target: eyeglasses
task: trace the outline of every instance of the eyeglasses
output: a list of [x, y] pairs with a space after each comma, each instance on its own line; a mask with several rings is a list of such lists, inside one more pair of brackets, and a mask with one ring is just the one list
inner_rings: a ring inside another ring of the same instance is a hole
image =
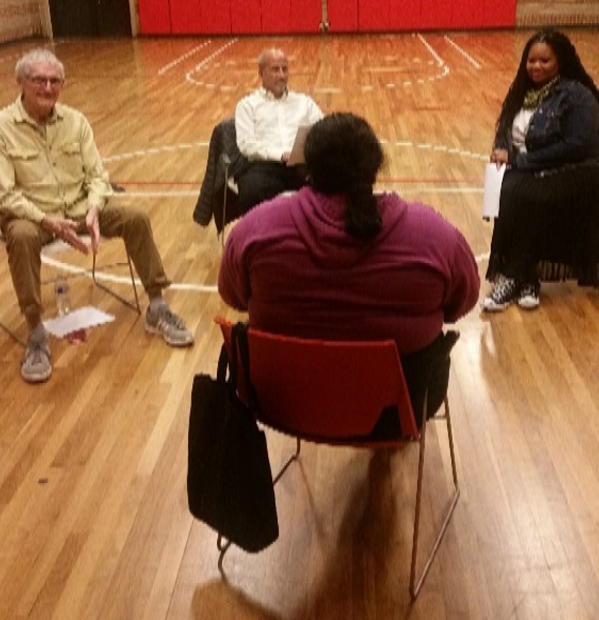
[[53, 77], [51, 78], [43, 76], [29, 76], [27, 79], [35, 85], [41, 87], [45, 87], [49, 83], [52, 88], [57, 88], [62, 85], [64, 80], [61, 78]]

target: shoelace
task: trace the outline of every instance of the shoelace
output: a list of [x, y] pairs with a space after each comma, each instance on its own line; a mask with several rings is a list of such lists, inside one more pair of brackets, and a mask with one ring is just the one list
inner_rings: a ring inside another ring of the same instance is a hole
[[176, 315], [169, 310], [171, 309], [166, 309], [163, 316], [159, 318], [166, 323], [175, 327], [178, 329], [185, 329], [185, 325], [183, 321]]
[[493, 291], [492, 297], [495, 301], [502, 300], [508, 295], [513, 293], [515, 289], [515, 281], [504, 278], [497, 284]]

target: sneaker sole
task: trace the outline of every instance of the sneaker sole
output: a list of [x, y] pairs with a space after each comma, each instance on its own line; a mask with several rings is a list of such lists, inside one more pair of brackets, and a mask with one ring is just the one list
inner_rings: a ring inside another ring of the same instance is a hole
[[42, 383], [46, 381], [51, 377], [52, 373], [52, 366], [45, 372], [27, 374], [22, 371], [21, 372], [22, 379], [27, 383], [33, 384]]
[[486, 312], [497, 313], [505, 311], [513, 302], [508, 302], [502, 305], [492, 304], [486, 305], [484, 301], [480, 305], [482, 310]]
[[523, 299], [525, 300], [518, 300], [518, 303], [519, 307], [525, 310], [533, 310], [538, 308], [540, 304], [540, 302], [538, 299], [533, 301], [534, 300], [529, 300]]
[[194, 343], [194, 339], [186, 341], [176, 341], [169, 339], [167, 335], [161, 330], [157, 327], [154, 327], [145, 322], [145, 328], [146, 332], [155, 335], [160, 335], [163, 339], [169, 346], [174, 347], [183, 348], [192, 346]]

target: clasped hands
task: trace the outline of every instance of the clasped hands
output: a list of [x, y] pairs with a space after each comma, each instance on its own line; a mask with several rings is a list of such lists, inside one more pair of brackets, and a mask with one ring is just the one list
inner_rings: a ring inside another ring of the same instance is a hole
[[[78, 234], [81, 230], [81, 224], [71, 219], [53, 216], [45, 216], [42, 222], [42, 226], [56, 237], [62, 240], [77, 250], [87, 255], [90, 249]], [[91, 250], [95, 255], [99, 248], [100, 237], [98, 213], [97, 207], [93, 206], [88, 209], [85, 220], [85, 225], [91, 240]]]

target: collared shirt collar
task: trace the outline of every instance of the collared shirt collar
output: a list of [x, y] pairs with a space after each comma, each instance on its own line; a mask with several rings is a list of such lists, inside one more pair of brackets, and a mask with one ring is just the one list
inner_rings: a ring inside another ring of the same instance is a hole
[[272, 101], [283, 101], [287, 98], [289, 91], [287, 88], [280, 99], [275, 98], [272, 92], [268, 91], [262, 86], [258, 90], [261, 96], [267, 100]]
[[[35, 126], [39, 124], [27, 112], [23, 105], [21, 95], [19, 95], [16, 101], [16, 109], [14, 118], [15, 122], [25, 122]], [[57, 103], [54, 107], [50, 116], [46, 121], [46, 123], [54, 123], [58, 119], [63, 119], [63, 114]]]

